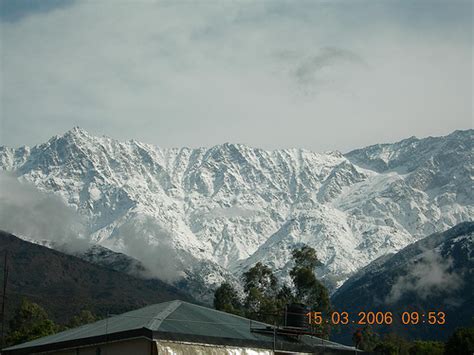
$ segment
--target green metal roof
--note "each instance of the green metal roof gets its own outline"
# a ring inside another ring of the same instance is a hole
[[[12,351],[58,343],[76,341],[82,339],[110,335],[115,333],[146,329],[153,332],[153,338],[160,338],[160,334],[185,335],[193,339],[205,338],[210,339],[227,339],[239,341],[243,343],[267,343],[273,341],[271,336],[250,331],[252,327],[266,328],[267,324],[254,321],[235,315],[181,301],[172,301],[149,306],[76,328],[7,348],[3,351]],[[347,348],[344,346],[314,337],[305,337],[308,341],[304,341],[307,345],[314,343],[331,347],[335,346]]]

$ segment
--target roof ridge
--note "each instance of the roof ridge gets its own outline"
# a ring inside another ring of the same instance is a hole
[[[184,302],[179,300],[175,300],[168,303],[170,304],[162,311],[154,316],[148,323],[145,327],[152,330],[154,329],[158,329],[163,321],[165,319],[179,307],[179,306]]]

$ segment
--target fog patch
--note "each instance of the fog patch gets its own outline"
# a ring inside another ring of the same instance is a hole
[[[430,296],[436,293],[449,293],[461,287],[463,282],[462,278],[457,274],[451,270],[453,263],[453,258],[444,259],[440,254],[430,250],[423,253],[419,261],[411,265],[409,271],[406,275],[400,276],[392,287],[389,294],[386,298],[386,303],[394,303],[400,300],[403,295],[408,292],[415,292],[421,299],[426,299]]]
[[[172,238],[171,233],[166,230],[150,217],[146,216],[140,216],[126,222],[119,227],[115,229],[109,240],[115,245],[105,246],[115,249],[119,248],[120,251],[140,261],[146,269],[139,276],[146,278],[158,278],[167,282],[172,282],[176,281],[184,276],[180,263],[178,255],[171,242]]]
[[[84,252],[89,246],[87,237],[87,229],[84,219],[72,208],[68,206],[56,195],[42,191],[28,183],[19,181],[14,177],[5,173],[0,173],[0,229],[22,237],[27,237],[34,240],[51,242],[57,249],[63,249],[67,252]]]

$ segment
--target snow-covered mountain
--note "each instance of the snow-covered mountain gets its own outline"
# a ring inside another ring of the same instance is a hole
[[[16,149],[0,146],[0,169],[14,173],[20,180],[31,182],[40,189],[58,195],[87,219],[90,238],[92,242],[136,258],[159,277],[173,281],[197,272],[201,281],[213,286],[260,260],[286,275],[292,248],[302,243],[314,246],[325,266],[317,272],[332,286],[338,286],[354,272],[380,256],[396,251],[424,236],[447,229],[463,221],[472,220],[474,215],[472,130],[454,132],[448,136],[419,139],[413,137],[394,144],[379,144],[344,154],[338,152],[316,153],[301,148],[269,151],[236,144],[225,144],[207,148],[165,149],[135,141],[120,142],[106,137],[96,137],[79,128],[74,128],[63,135],[54,137],[44,144]]]

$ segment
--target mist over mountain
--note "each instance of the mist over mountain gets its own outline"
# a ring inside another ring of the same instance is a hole
[[[331,299],[336,310],[349,312],[356,320],[358,311],[392,311],[396,320],[391,326],[372,326],[376,332],[393,332],[413,338],[440,340],[445,339],[459,326],[467,326],[473,323],[474,310],[474,222],[464,222],[444,232],[433,234],[410,245],[393,255],[388,255],[372,262],[349,278],[335,293]],[[420,314],[419,325],[405,325],[400,322],[402,312],[416,312]],[[445,325],[429,325],[428,312],[440,312],[445,312]],[[350,330],[334,336],[350,343]]]
[[[472,192],[473,130],[457,131],[443,137],[411,138],[392,144],[379,144],[343,154],[339,152],[315,153],[304,149],[266,150],[228,143],[208,148],[185,148],[165,149],[135,141],[120,142],[106,137],[95,137],[78,127],[37,146],[14,148],[0,147],[0,169],[12,175],[17,179],[61,200],[76,212],[86,226],[85,239],[92,244],[97,244],[139,260],[152,276],[174,283],[190,280],[205,287],[211,289],[227,279],[239,276],[241,272],[258,261],[269,264],[284,280],[290,267],[291,250],[298,245],[307,244],[315,248],[324,265],[317,274],[333,289],[339,286],[353,273],[379,257],[395,252],[427,235],[447,229],[474,217],[474,198]],[[21,230],[18,234],[38,238],[42,237]],[[16,232],[17,228],[10,220],[9,231]],[[2,194],[1,203],[8,201]]]

